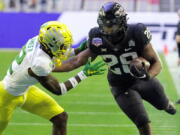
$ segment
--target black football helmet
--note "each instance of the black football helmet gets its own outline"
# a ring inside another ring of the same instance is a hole
[[[122,32],[124,33],[127,29],[127,15],[124,9],[119,3],[113,2],[108,2],[103,5],[99,11],[99,15],[98,16],[97,22],[102,33],[108,35],[113,35],[117,33]]]

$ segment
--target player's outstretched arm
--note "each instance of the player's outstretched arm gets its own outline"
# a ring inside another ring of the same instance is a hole
[[[94,64],[91,64],[90,61],[88,61],[83,70],[76,75],[77,76],[72,77],[68,80],[64,82],[58,82],[58,80],[52,76],[51,75],[45,76],[37,76],[29,67],[28,71],[29,75],[35,78],[47,89],[53,93],[57,95],[61,95],[64,94],[71,89],[76,87],[80,82],[90,76],[95,75],[100,75],[104,73],[105,69],[102,67],[106,64],[104,62],[100,61]]]
[[[64,63],[60,66],[55,68],[53,71],[54,72],[68,72],[73,70],[85,64],[86,64],[86,61],[87,63],[89,57],[93,57],[94,60],[96,56],[94,56],[96,55],[92,53],[88,47],[87,49],[86,49],[80,53],[76,56],[72,58],[71,58]]]
[[[78,55],[78,54],[86,49],[87,49],[87,40],[85,40],[81,42],[78,48],[72,48],[71,52],[69,56],[72,57]]]

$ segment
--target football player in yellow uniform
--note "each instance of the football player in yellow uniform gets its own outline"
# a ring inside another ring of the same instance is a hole
[[[89,63],[86,64],[83,70],[76,75],[65,82],[58,82],[58,80],[49,74],[57,67],[61,65],[64,60],[66,60],[72,51],[71,44],[72,46],[72,35],[70,31],[66,25],[62,23],[55,21],[49,21],[41,26],[39,35],[34,37],[28,41],[21,51],[19,55],[15,59],[10,66],[5,77],[0,83],[0,135],[1,135],[11,118],[13,112],[17,107],[21,107],[24,110],[32,113],[42,117],[49,120],[53,123],[53,131],[52,135],[66,135],[67,114],[61,106],[52,98],[50,96],[34,85],[39,82],[48,90],[57,95],[65,94],[69,90],[77,86],[79,82],[92,75],[98,75],[103,73],[103,69],[101,68],[105,63],[98,62],[93,65]]]

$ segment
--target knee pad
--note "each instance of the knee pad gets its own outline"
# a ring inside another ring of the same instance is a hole
[[[145,115],[138,115],[137,117],[136,115],[135,121],[134,121],[137,127],[141,127],[146,124],[150,123],[150,122],[149,118]]]

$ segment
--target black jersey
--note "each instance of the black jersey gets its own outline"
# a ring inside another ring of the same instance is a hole
[[[176,34],[179,35],[180,35],[180,20],[177,25],[177,30]]]
[[[139,24],[136,24],[128,25],[128,28],[123,40],[119,41],[113,40],[109,40],[109,37],[106,36],[101,33],[98,27],[96,27],[90,30],[89,35],[89,47],[92,52],[102,57],[103,59],[107,64],[109,68],[109,75],[108,79],[111,85],[124,84],[124,85],[133,82],[134,78],[130,75],[129,65],[132,60],[142,55],[142,52],[145,46],[150,42],[151,38],[151,34],[143,24],[137,23]],[[117,47],[112,47],[112,46],[116,46]]]

